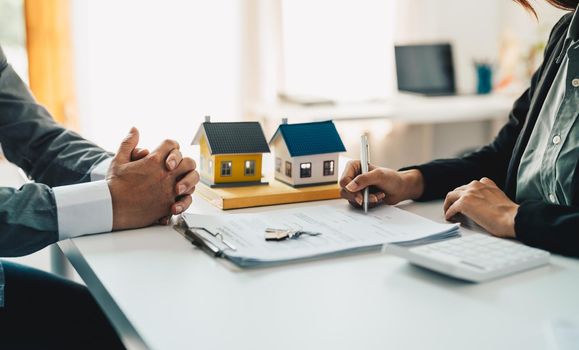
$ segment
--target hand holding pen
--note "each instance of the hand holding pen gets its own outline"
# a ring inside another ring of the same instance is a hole
[[[393,205],[408,199],[415,199],[421,196],[424,187],[422,175],[418,170],[398,171],[386,168],[379,167],[369,164],[367,173],[362,173],[361,162],[357,160],[348,162],[339,183],[341,187],[341,196],[349,201],[351,205],[361,208],[364,202],[363,197],[363,190],[369,187],[368,204],[370,208],[382,203]]]

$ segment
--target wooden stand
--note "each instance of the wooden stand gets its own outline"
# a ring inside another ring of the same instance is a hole
[[[273,205],[323,200],[336,199],[340,197],[340,186],[336,183],[334,184],[296,188],[287,185],[272,178],[267,179],[269,186],[254,186],[219,188],[211,188],[202,183],[197,184],[196,193],[203,197],[217,207],[224,210]]]

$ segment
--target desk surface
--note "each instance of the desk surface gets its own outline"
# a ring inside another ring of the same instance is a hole
[[[579,261],[554,255],[551,265],[480,285],[461,282],[411,265],[402,259],[378,253],[372,253],[257,270],[239,271],[219,259],[211,258],[195,248],[169,227],[152,227],[144,229],[78,238],[61,242],[60,246],[123,335],[128,348],[177,349],[422,349],[542,349],[547,346],[550,323],[579,315],[578,291]],[[401,207],[438,221],[443,221],[441,202],[425,204],[412,203]],[[191,212],[212,213],[218,210],[196,197]],[[271,210],[258,208],[243,211]]]

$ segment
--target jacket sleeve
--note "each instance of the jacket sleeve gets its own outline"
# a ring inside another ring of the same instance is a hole
[[[517,239],[528,245],[548,250],[554,253],[573,256],[579,256],[579,207],[557,205],[544,202],[537,200],[528,200],[521,203],[515,218],[515,231]]]
[[[492,143],[471,154],[461,158],[440,160],[404,169],[418,169],[422,172],[425,183],[425,192],[419,200],[426,200],[443,198],[447,192],[459,186],[484,176],[491,178],[503,189],[510,158],[516,141],[524,123],[539,78],[542,74],[543,65],[533,76],[530,88],[516,101],[510,115],[509,120]],[[528,245],[544,249],[555,253],[579,257],[579,207],[558,205],[536,200],[528,200],[521,203],[515,218],[515,231],[517,239]],[[569,20],[569,16],[564,16],[560,22],[556,25],[551,35],[562,28],[561,23]],[[551,39],[545,51],[545,56],[553,54],[553,44]],[[579,165],[576,170],[579,171]]]
[[[0,191],[0,256],[6,257],[27,255],[59,240],[58,239],[58,229],[56,207],[52,190],[47,186],[43,184],[30,183],[23,186],[19,189],[2,187]]]
[[[473,180],[478,180],[483,177],[487,177],[493,180],[500,188],[504,188],[509,164],[515,144],[525,122],[535,90],[544,68],[542,64],[532,77],[530,86],[515,102],[509,116],[508,121],[499,132],[493,142],[472,153],[460,158],[435,160],[425,164],[404,168],[400,170],[419,169],[424,177],[424,193],[417,201],[424,201],[443,198],[448,192]],[[562,29],[561,23],[569,20],[568,16],[564,16],[554,28],[545,51],[545,57],[551,55],[555,46],[554,34]]]
[[[58,208],[52,187],[81,183],[91,181],[91,171],[104,160],[108,159],[111,155],[78,135],[58,125],[44,108],[36,102],[25,85],[10,66],[0,47],[0,141],[5,157],[11,162],[23,169],[36,183],[27,184],[19,189],[0,187],[0,256],[18,256],[30,253],[59,240]]]
[[[8,63],[0,47],[0,141],[6,158],[24,170],[31,179],[52,187],[90,181],[90,173],[92,168],[100,162],[112,156],[99,147],[57,124],[46,110],[35,101],[28,89]]]

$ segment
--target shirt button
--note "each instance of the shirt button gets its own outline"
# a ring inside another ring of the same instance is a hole
[[[552,141],[554,145],[558,145],[561,141],[561,137],[559,135],[555,135],[552,140]]]
[[[549,199],[552,203],[556,203],[556,196],[555,198],[554,194],[550,193],[549,195]]]
[[[578,86],[579,88],[579,78],[576,78],[572,80],[572,86],[577,88]]]

